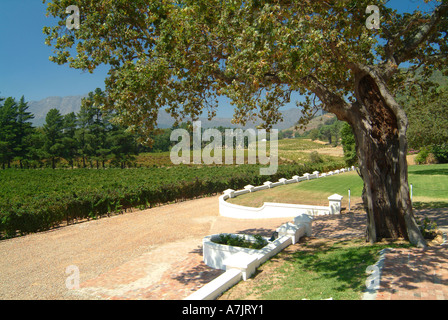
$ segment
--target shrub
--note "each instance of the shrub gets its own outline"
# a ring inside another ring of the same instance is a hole
[[[425,239],[433,239],[437,236],[436,235],[437,224],[426,217],[423,218],[416,221],[422,234]]]
[[[438,160],[434,154],[435,153],[429,153],[427,157],[426,158],[426,164],[437,164],[438,162]]]
[[[448,163],[448,144],[444,144],[442,145],[435,145],[422,148],[420,152],[418,154],[415,159],[416,164],[431,164],[444,163]]]
[[[432,146],[431,150],[438,162],[439,163],[448,163],[448,144],[444,144],[442,145],[438,145]]]
[[[219,239],[213,240],[212,241],[216,243],[226,245],[239,247],[253,249],[260,249],[267,245],[267,241],[261,236],[259,235],[255,235],[254,237],[255,241],[246,240],[244,237],[236,235],[228,234],[220,234]]]
[[[356,144],[354,134],[352,128],[349,124],[345,122],[342,127],[340,132],[341,138],[341,143],[343,147],[344,154],[344,158],[346,165],[351,166],[355,166],[358,164],[358,160],[356,150]]]
[[[426,160],[429,154],[428,148],[422,148],[418,154],[415,159],[415,162],[418,164],[425,164],[426,162]]]

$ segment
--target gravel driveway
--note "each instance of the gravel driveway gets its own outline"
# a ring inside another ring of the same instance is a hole
[[[288,219],[272,219],[261,221],[237,221],[219,216],[218,195],[154,208],[66,226],[49,231],[6,240],[0,242],[0,299],[75,299],[66,286],[66,280],[72,273],[65,274],[68,266],[78,267],[81,283],[95,278],[130,261],[140,259],[143,255],[150,259],[153,266],[152,280],[157,281],[162,273],[172,265],[184,258],[184,254],[196,250],[201,246],[203,237],[210,234],[224,232],[252,231],[269,233]]]

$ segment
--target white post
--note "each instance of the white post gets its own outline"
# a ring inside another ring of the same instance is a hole
[[[410,187],[410,194],[411,206],[413,203],[413,184],[411,184]]]
[[[348,203],[348,212],[351,212],[350,208],[351,200],[351,191],[349,188],[348,193],[348,198],[349,196]]]
[[[333,196],[328,197],[329,202],[329,206],[330,214],[340,214],[341,212],[341,201],[343,198],[343,196],[337,194],[331,195]]]
[[[224,195],[228,195],[230,199],[231,198],[234,198],[235,196],[235,190],[231,189],[228,189],[224,191]]]

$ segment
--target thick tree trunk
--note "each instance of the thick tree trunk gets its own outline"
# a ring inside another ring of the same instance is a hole
[[[420,232],[413,213],[409,192],[406,155],[407,149],[406,131],[407,127],[407,119],[405,114],[398,111],[397,104],[391,95],[385,93],[386,88],[370,75],[365,73],[358,75],[355,90],[357,97],[358,108],[353,108],[356,113],[351,119],[358,119],[351,124],[354,130],[360,167],[360,173],[364,182],[363,200],[367,213],[367,239],[372,243],[388,238],[394,239],[403,238],[420,247],[427,246]]]

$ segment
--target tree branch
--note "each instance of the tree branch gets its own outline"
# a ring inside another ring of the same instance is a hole
[[[448,4],[444,3],[435,9],[429,20],[424,24],[418,28],[418,32],[405,40],[404,45],[394,56],[395,63],[398,65],[403,62],[409,59],[413,55],[415,50],[429,38],[431,34],[435,31],[442,20],[448,13]]]
[[[311,85],[310,91],[317,95],[317,96],[321,101],[324,105],[324,108],[328,111],[335,114],[339,120],[346,121],[350,120],[350,112],[351,104],[347,103],[343,98],[333,92],[324,85],[312,75],[308,75],[305,81]]]

